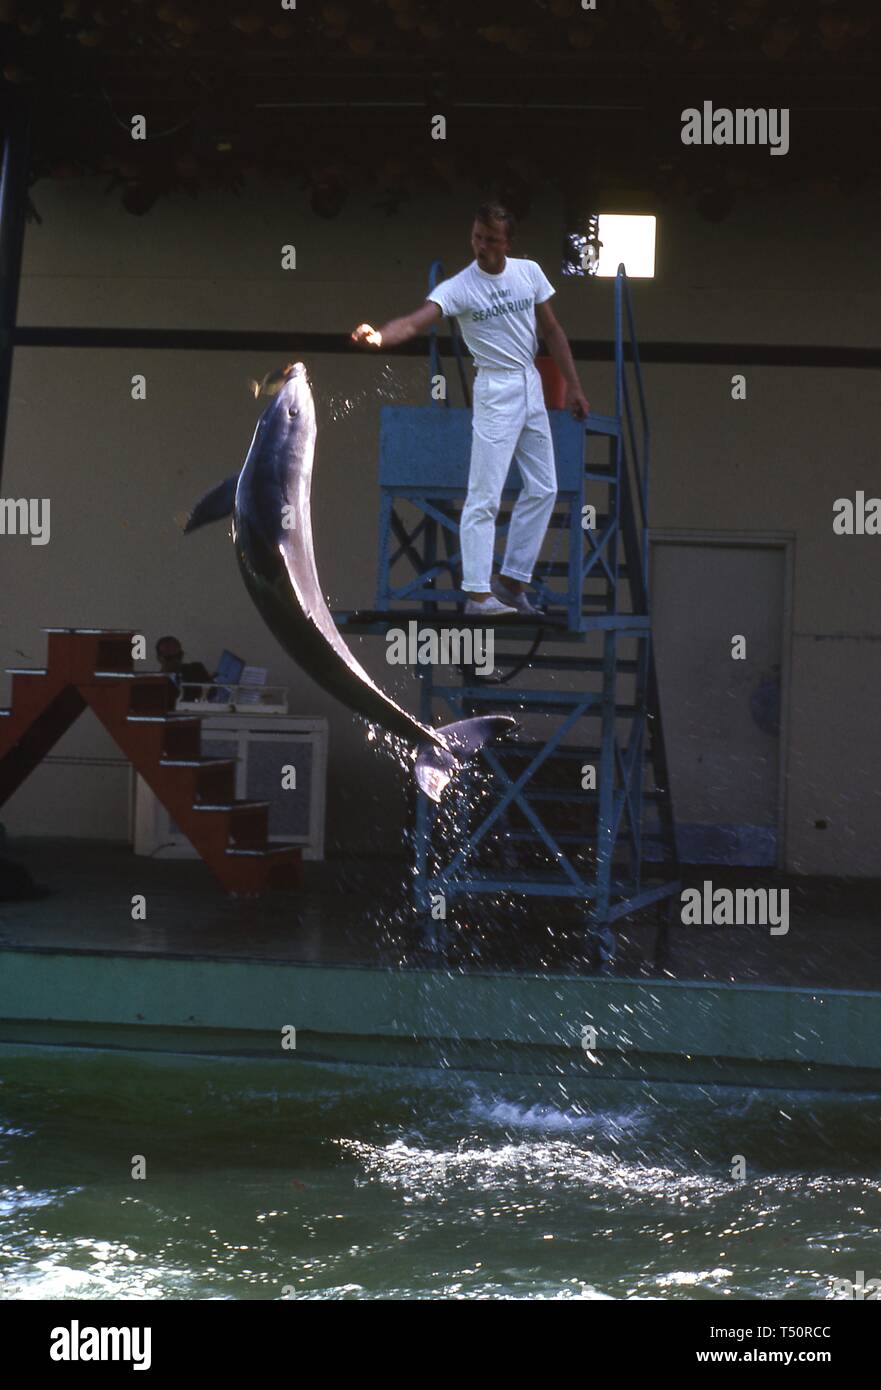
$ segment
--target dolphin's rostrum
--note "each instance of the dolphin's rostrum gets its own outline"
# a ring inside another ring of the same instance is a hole
[[[434,729],[417,721],[383,692],[361,666],[341,636],[323,598],[315,566],[310,507],[311,477],[317,432],[314,403],[304,364],[297,363],[260,418],[233,494],[234,479],[228,479],[199,501],[188,520],[186,532],[233,512],[233,537],[241,572],[252,599],[272,632],[293,660],[323,688],[361,716],[418,747],[415,771],[419,787],[436,802],[460,763],[492,739],[512,734],[517,724],[511,715],[473,717]]]

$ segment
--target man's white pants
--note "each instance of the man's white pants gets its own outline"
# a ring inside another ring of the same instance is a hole
[[[531,579],[556,499],[557,484],[550,425],[544,402],[541,378],[535,366],[510,369],[479,369],[474,386],[472,447],[468,491],[460,522],[463,586],[465,592],[489,592],[497,512],[512,458],[516,462],[523,484],[512,511],[501,574],[528,583]]]

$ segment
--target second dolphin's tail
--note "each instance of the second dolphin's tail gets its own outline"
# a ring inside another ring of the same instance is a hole
[[[445,739],[446,748],[427,742],[420,746],[415,765],[415,776],[420,789],[434,801],[439,802],[446,787],[461,765],[488,742],[502,738],[511,738],[519,725],[511,715],[491,715],[465,719],[441,727],[435,731]]]

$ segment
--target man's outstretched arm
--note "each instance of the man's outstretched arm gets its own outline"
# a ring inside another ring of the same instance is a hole
[[[538,327],[550,354],[566,380],[567,387],[566,406],[577,419],[583,419],[589,412],[589,404],[582,390],[565,332],[557,320],[549,303],[546,301],[536,306],[535,310]]]
[[[429,300],[413,313],[390,321],[379,329],[374,328],[369,324],[363,323],[358,326],[351,335],[352,341],[361,345],[376,347],[394,347],[416,336],[443,316],[439,305]]]

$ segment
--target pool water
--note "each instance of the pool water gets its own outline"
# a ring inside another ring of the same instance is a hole
[[[801,1093],[692,1090],[635,1083],[581,1082],[327,1066],[292,1060],[290,1065],[158,1059],[86,1052],[13,1058],[0,1066],[0,1296],[9,1299],[412,1299],[828,1299],[835,1279],[881,1278],[881,1099]],[[736,1154],[744,1156],[745,1180],[731,1177]]]

